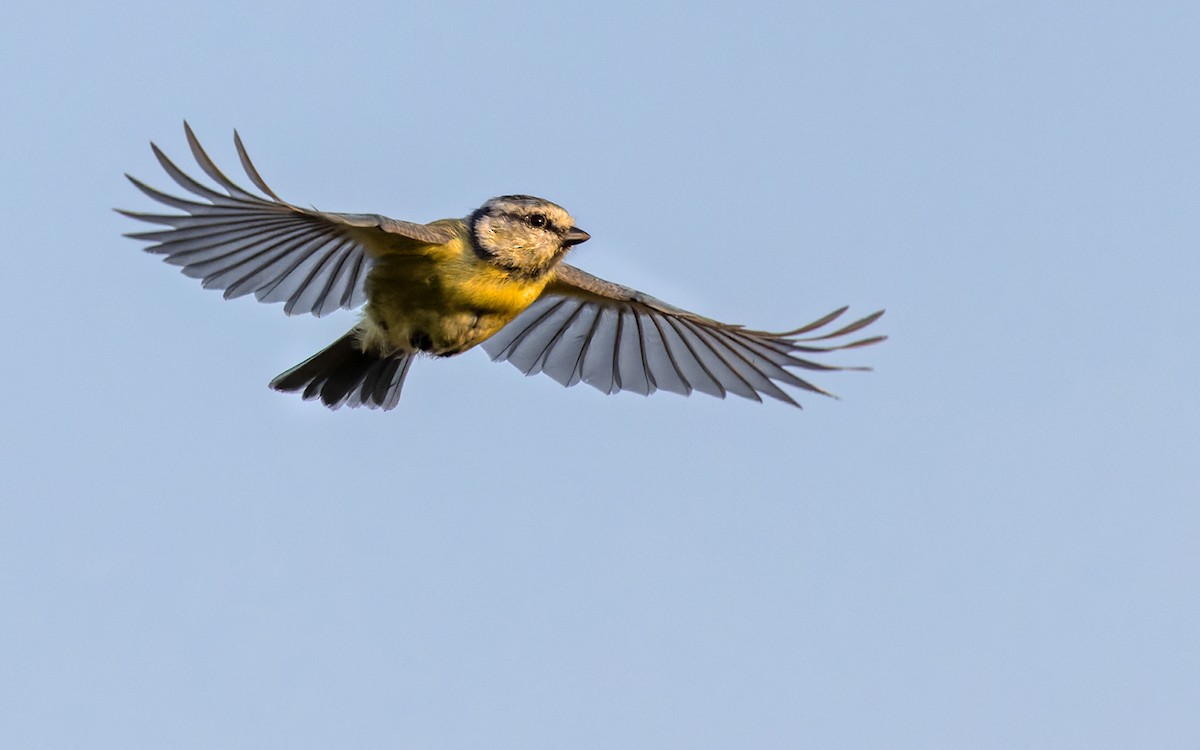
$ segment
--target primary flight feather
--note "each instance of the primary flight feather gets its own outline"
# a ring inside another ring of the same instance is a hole
[[[561,206],[533,196],[513,195],[492,198],[466,217],[419,224],[372,214],[335,213],[303,208],[282,200],[262,179],[235,131],[234,143],[246,176],[264,195],[253,193],[230,180],[207,155],[187,123],[184,130],[196,164],[222,190],[215,190],[184,173],[154,144],[152,150],[170,179],[200,200],[178,198],[126,175],[143,194],[182,213],[157,214],[120,210],[121,214],[168,228],[127,235],[153,243],[146,249],[229,298],[252,294],[262,302],[283,302],[285,313],[323,315],[340,308],[366,307],[357,325],[328,347],[271,380],[271,388],[319,399],[328,407],[355,406],[390,409],[397,404],[407,371],[417,355],[452,356],[479,345],[495,360],[508,360],[526,374],[544,372],[567,387],[582,381],[608,394],[625,389],[646,395],[660,389],[686,395],[696,391],[722,397],[729,393],[760,401],[764,395],[799,406],[780,385],[830,395],[791,371],[866,369],[819,364],[806,357],[878,343],[883,335],[844,341],[882,316],[883,310],[838,327],[844,307],[795,330],[775,334],[722,323],[672,306],[635,290],[596,277],[561,261],[573,246],[590,238]]]

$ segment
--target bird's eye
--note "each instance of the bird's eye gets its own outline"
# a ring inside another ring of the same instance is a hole
[[[545,215],[538,213],[528,216],[528,222],[532,227],[539,228],[545,227],[548,222]]]

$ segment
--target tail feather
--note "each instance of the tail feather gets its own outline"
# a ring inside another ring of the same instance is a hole
[[[332,344],[303,362],[277,376],[270,382],[270,387],[280,392],[301,392],[304,400],[318,399],[332,410],[342,406],[390,409],[395,407],[400,397],[403,383],[413,359],[413,353],[400,353],[385,357],[363,351],[360,347],[356,330],[351,330]]]

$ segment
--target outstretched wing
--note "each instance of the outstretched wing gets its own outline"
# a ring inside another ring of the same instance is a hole
[[[154,243],[145,250],[165,256],[164,261],[182,267],[183,274],[202,279],[204,287],[224,290],[225,299],[253,293],[260,302],[285,302],[285,314],[310,313],[320,316],[339,308],[354,308],[365,302],[365,278],[376,253],[401,247],[444,244],[455,237],[450,227],[400,221],[373,214],[341,214],[301,208],[282,200],[267,186],[250,160],[235,130],[234,140],[245,174],[266,197],[253,194],[226,177],[203,150],[187,122],[183,123],[190,149],[199,167],[225,192],[216,191],[185,174],[154,143],[150,146],[169,178],[201,200],[184,199],[164,193],[126,174],[127,178],[148,197],[184,213],[156,214],[117,210],[128,217],[170,227],[166,230],[132,233],[129,237]]]
[[[556,278],[533,305],[482,345],[494,361],[508,360],[528,376],[542,371],[567,387],[582,381],[606,393],[627,390],[647,395],[659,389],[687,395],[694,390],[723,398],[728,392],[760,402],[762,394],[799,406],[778,384],[782,384],[825,395],[832,395],[794,374],[789,368],[821,371],[870,369],[827,365],[811,361],[806,356],[870,345],[886,339],[882,335],[840,343],[827,343],[865,328],[884,314],[882,310],[830,331],[825,330],[848,309],[842,308],[794,331],[769,333],[726,324],[682,310],[635,290],[599,278],[564,263],[556,267]]]

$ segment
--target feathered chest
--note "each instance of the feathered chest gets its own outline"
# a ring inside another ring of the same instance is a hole
[[[418,350],[444,356],[460,353],[484,341],[513,319],[538,297],[545,285],[545,279],[533,280],[519,278],[467,252],[443,253],[427,255],[389,255],[378,259],[366,281],[368,301],[364,323],[364,344],[384,350]]]

